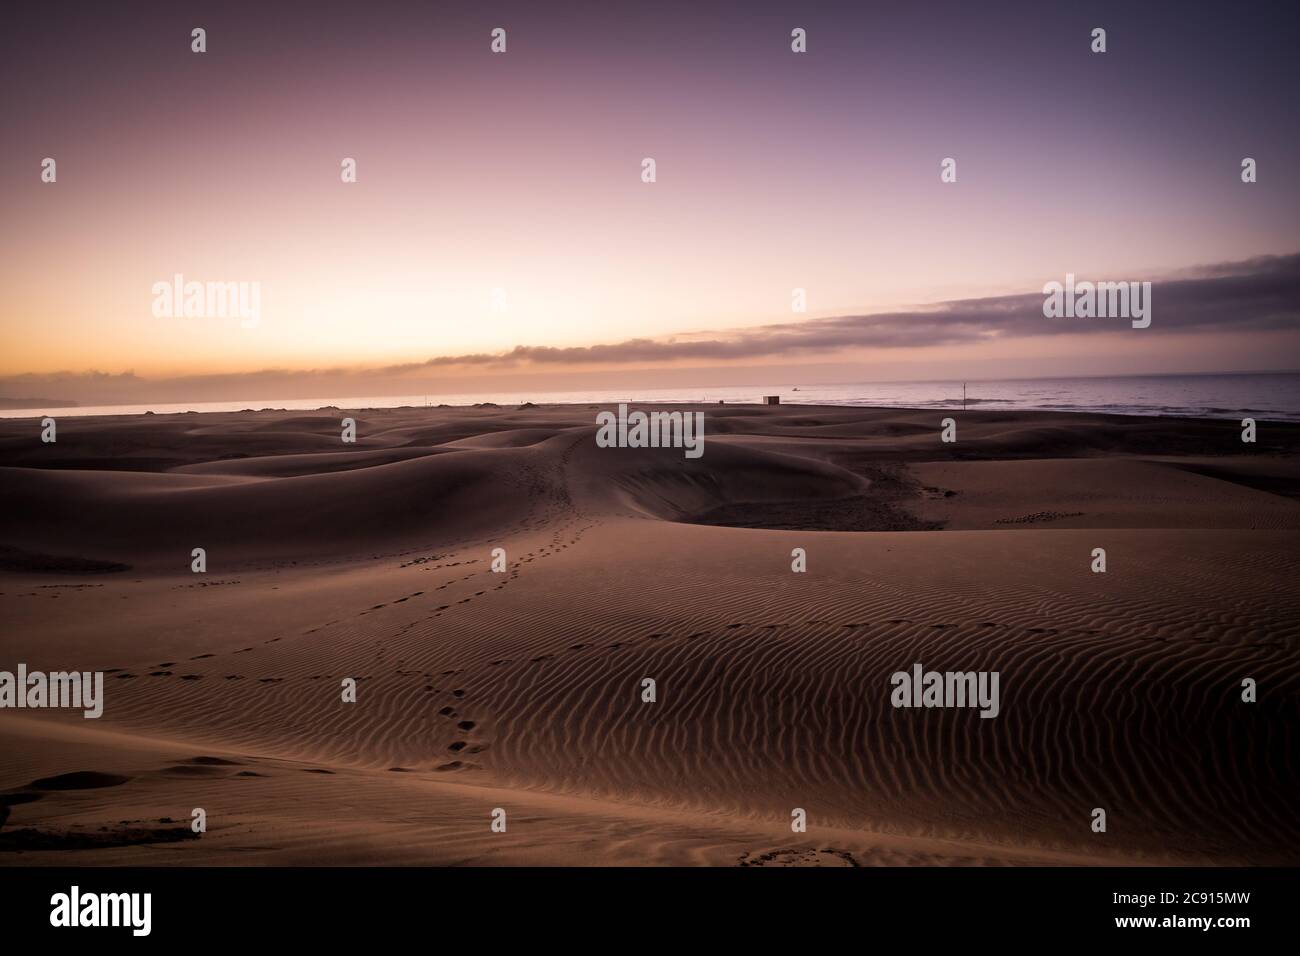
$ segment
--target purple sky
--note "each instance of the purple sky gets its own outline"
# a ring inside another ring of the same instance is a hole
[[[1294,101],[1300,29],[1294,5],[1128,4],[760,4],[274,4],[47,4],[21,12],[6,31],[0,127],[2,395],[121,401],[463,391],[515,381],[547,384],[751,381],[765,369],[807,368],[807,380],[1278,368],[1296,365],[1296,260],[1300,245],[1300,157]],[[1153,326],[1134,331],[1121,322],[1062,325],[1041,317],[1042,285],[1066,277],[1155,282]],[[180,273],[186,281],[259,283],[261,299],[255,328],[229,316],[157,316],[153,286]],[[191,53],[190,30],[206,28],[208,53]],[[1241,183],[1242,157],[1258,161],[1258,183]],[[792,28],[807,29],[808,53],[790,52]],[[491,54],[489,32],[507,29],[507,53]],[[342,158],[357,159],[358,182],[340,182]],[[1092,28],[1107,29],[1107,53],[1090,52]],[[957,160],[957,183],[939,181],[944,157]],[[41,182],[43,158],[57,160],[57,183]],[[657,182],[641,182],[642,158],[656,159]],[[807,312],[791,311],[793,289],[806,289]],[[1231,282],[1199,268],[1229,262]]]

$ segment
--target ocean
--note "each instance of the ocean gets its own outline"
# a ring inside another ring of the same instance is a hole
[[[784,382],[761,386],[613,389],[573,391],[505,391],[471,394],[457,393],[208,402],[14,409],[0,410],[0,417],[86,416],[229,411],[260,409],[313,410],[327,405],[347,409],[434,405],[469,405],[488,402],[507,407],[532,402],[537,404],[680,403],[759,403],[767,395],[779,395],[782,404],[813,404],[951,409],[965,406],[970,409],[1035,410],[1120,414],[1300,421],[1300,372],[1056,378],[972,381],[965,384],[965,399],[962,381],[869,382],[827,385]]]

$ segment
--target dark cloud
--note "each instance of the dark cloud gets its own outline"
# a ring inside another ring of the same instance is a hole
[[[1046,319],[1043,314],[1044,295],[1038,291],[1016,295],[951,301],[913,310],[832,317],[771,325],[737,332],[662,339],[632,339],[617,343],[577,347],[519,346],[505,353],[435,357],[425,362],[391,367],[383,371],[398,374],[432,367],[537,364],[612,364],[698,360],[721,361],[792,356],[845,349],[917,347],[970,343],[988,340],[1123,329],[1128,324],[1114,319]],[[1300,254],[1199,267],[1172,278],[1152,282],[1153,328],[1181,330],[1211,329],[1263,330],[1295,327],[1300,313]],[[1076,281],[1144,281],[1145,276],[1077,276]]]

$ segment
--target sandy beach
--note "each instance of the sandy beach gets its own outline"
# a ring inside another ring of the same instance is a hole
[[[1243,444],[1238,422],[1044,413],[701,405],[707,435],[700,459],[673,448],[598,448],[595,406],[281,411],[59,419],[57,443],[42,444],[38,418],[1,421],[0,669],[104,671],[104,716],[54,710],[0,710],[0,865],[463,864],[492,865],[1271,864],[1299,862],[1297,692],[1300,688],[1300,425],[1260,423],[1257,443]],[[890,675],[922,663],[929,670],[999,672],[1001,711],[991,720],[968,708],[901,709],[890,704]],[[957,418],[957,442],[940,442],[940,419]],[[356,419],[357,443],[340,441],[342,418]],[[191,832],[193,809],[206,811],[207,832]],[[192,549],[205,549],[206,572],[191,571]],[[1245,678],[1257,682],[1258,701],[1241,700]],[[806,811],[807,832],[791,831],[794,810]],[[344,679],[356,680],[356,702],[341,700]],[[1106,573],[1092,571],[1095,548],[1106,551]],[[493,810],[506,811],[506,832],[492,831]],[[1106,810],[1106,832],[1092,829],[1094,809]]]

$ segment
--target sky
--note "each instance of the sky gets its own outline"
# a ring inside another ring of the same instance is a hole
[[[1299,367],[1300,137],[1293,92],[1300,87],[1300,15],[1292,4],[463,3],[46,3],[20,11],[0,41],[0,396],[131,402],[588,387],[750,383],[774,376],[815,381],[1271,369]],[[1153,282],[1153,325],[1043,318],[1044,282],[1083,279]],[[183,281],[257,283],[257,323],[230,316],[157,315],[156,284]],[[807,53],[790,51],[793,28],[807,30]],[[1242,158],[1257,160],[1257,182],[1241,182]],[[207,52],[191,52],[192,28],[206,29]],[[490,51],[494,27],[506,29],[506,53]],[[956,159],[956,182],[941,182],[941,160]],[[1106,53],[1091,52],[1093,28],[1106,29]],[[356,159],[357,182],[341,181],[343,158]],[[41,181],[44,158],[56,159],[56,182]],[[806,312],[792,311],[793,289],[806,290]],[[656,160],[656,182],[642,181],[644,158]]]

